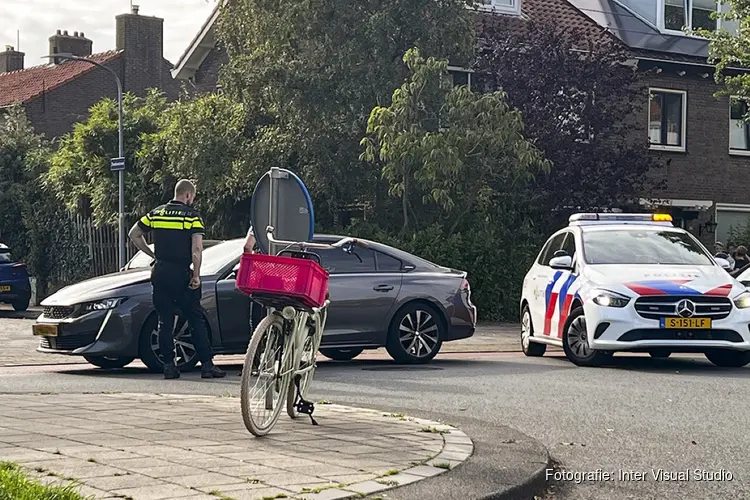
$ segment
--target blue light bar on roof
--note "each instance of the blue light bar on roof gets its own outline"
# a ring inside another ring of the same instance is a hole
[[[672,216],[668,214],[636,214],[614,213],[581,213],[571,215],[569,219],[570,225],[578,225],[585,224],[589,222],[608,223],[654,223],[662,225],[672,225]]]

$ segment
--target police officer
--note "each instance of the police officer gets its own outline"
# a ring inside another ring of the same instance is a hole
[[[164,370],[164,379],[176,379],[181,375],[174,362],[175,350],[173,335],[175,306],[177,306],[186,319],[191,330],[195,349],[201,364],[201,378],[222,378],[227,374],[212,363],[213,356],[200,304],[201,290],[200,273],[203,246],[204,226],[200,213],[192,207],[196,194],[195,184],[185,178],[176,184],[172,201],[153,210],[139,220],[130,231],[129,236],[137,248],[155,259],[151,275],[153,302],[159,321],[158,339]],[[153,233],[154,251],[150,249],[144,237],[145,233]]]

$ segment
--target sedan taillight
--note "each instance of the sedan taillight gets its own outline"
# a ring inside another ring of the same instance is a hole
[[[465,299],[468,304],[471,304],[471,289],[468,280],[464,279],[462,282],[461,287],[461,292]]]

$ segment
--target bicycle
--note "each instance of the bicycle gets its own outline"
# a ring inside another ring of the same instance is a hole
[[[284,399],[288,416],[295,419],[301,414],[308,414],[313,425],[318,425],[313,416],[314,404],[306,399],[316,366],[316,359],[327,317],[327,309],[330,303],[327,292],[328,273],[320,267],[320,256],[307,250],[341,248],[351,253],[353,245],[363,245],[357,239],[347,237],[330,244],[278,240],[273,237],[274,228],[268,225],[267,236],[270,243],[287,246],[274,256],[244,254],[237,282],[239,288],[268,309],[268,315],[255,327],[244,361],[241,382],[241,407],[243,420],[248,431],[258,437],[268,434],[274,427],[280,415]],[[301,273],[310,271],[305,282],[300,284]],[[253,276],[253,265],[258,266]],[[242,264],[246,264],[243,276]],[[293,246],[300,250],[290,250]]]

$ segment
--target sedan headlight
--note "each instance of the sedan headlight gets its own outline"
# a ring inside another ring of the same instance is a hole
[[[745,309],[750,307],[750,292],[743,292],[737,296],[734,300],[735,306],[739,309]]]
[[[111,299],[106,299],[99,301],[87,303],[82,304],[80,310],[81,314],[85,314],[96,311],[101,311],[114,309],[127,299],[123,298],[113,298]]]
[[[596,304],[605,307],[623,308],[630,302],[630,298],[614,292],[603,290],[599,290],[594,292],[592,301]]]

